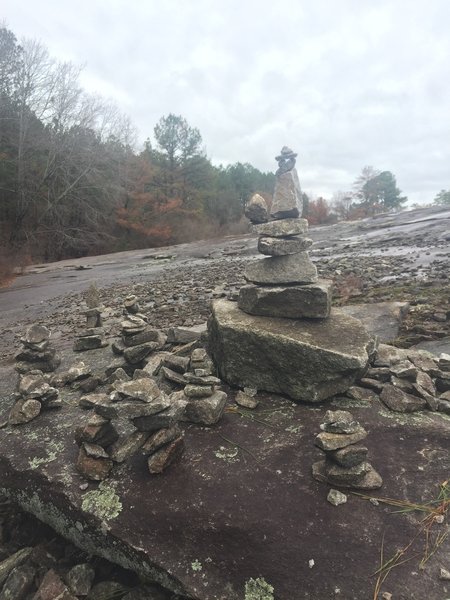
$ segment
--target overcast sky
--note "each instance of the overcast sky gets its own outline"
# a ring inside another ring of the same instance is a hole
[[[85,65],[82,82],[88,90],[98,92],[114,100],[137,126],[141,141],[152,134],[155,123],[170,112],[181,115],[201,131],[207,155],[215,163],[249,162],[263,171],[276,169],[275,156],[284,144],[299,152],[297,165],[303,190],[330,196],[337,190],[348,190],[365,164],[393,172],[403,193],[413,202],[430,202],[441,188],[450,189],[450,0],[289,0],[72,0],[1,0],[0,16],[17,36],[40,39],[54,57]]]

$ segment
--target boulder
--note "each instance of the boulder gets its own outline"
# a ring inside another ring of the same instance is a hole
[[[291,255],[269,257],[254,261],[247,266],[244,273],[246,280],[254,283],[266,285],[291,284],[305,284],[314,283],[318,281],[317,270],[306,251]]]
[[[303,318],[325,318],[329,316],[331,308],[331,298],[332,294],[331,281],[322,280],[315,284],[287,286],[259,286],[252,284],[241,287],[239,295],[238,304],[240,309],[250,314],[265,316],[283,317],[296,319]]]
[[[240,388],[247,387],[286,395],[294,399],[309,402],[318,402],[347,390],[364,371],[375,343],[359,321],[336,310],[332,312],[330,318],[325,321],[313,321],[272,318],[249,315],[238,308],[235,303],[224,300],[218,300],[213,303],[209,326],[209,346],[222,380]]]
[[[253,223],[259,223],[268,222],[269,217],[266,200],[259,194],[255,193],[250,199],[248,203],[245,208],[245,216]]]
[[[218,422],[223,414],[227,399],[226,393],[221,391],[217,391],[207,398],[200,398],[189,401],[185,408],[183,420],[209,426]]]
[[[397,412],[413,412],[423,410],[427,407],[427,403],[425,399],[409,394],[398,388],[392,385],[386,385],[380,395],[380,398],[385,405],[391,410]]]

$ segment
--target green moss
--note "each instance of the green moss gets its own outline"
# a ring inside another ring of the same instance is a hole
[[[261,577],[256,579],[250,579],[246,582],[245,587],[245,596],[244,600],[274,600],[274,588]]]
[[[122,510],[122,504],[119,497],[113,488],[102,482],[99,486],[97,490],[90,491],[84,494],[82,502],[82,510],[90,513],[105,521],[111,520],[117,517]]]
[[[198,572],[202,570],[202,565],[198,559],[195,559],[191,564],[191,568],[194,572]]]

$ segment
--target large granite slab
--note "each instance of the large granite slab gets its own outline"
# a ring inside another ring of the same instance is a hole
[[[254,316],[241,311],[236,303],[218,299],[213,304],[212,315],[208,324],[210,350],[223,380],[240,387],[250,387],[286,395],[295,400],[307,402],[319,402],[333,395],[347,390],[364,371],[368,363],[368,359],[374,348],[374,341],[360,321],[337,310],[333,311],[328,319],[321,321]]]

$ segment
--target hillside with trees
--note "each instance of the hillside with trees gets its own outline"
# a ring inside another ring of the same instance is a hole
[[[42,44],[29,40],[19,43],[13,33],[3,26],[0,32],[0,255],[7,264],[57,260],[116,251],[184,242],[246,230],[243,214],[246,202],[254,192],[260,193],[270,202],[275,180],[273,172],[264,173],[248,163],[215,166],[206,154],[200,131],[179,115],[169,114],[160,118],[141,150],[137,149],[136,132],[128,117],[103,98],[86,93],[80,85],[80,67],[54,60]],[[391,172],[365,166],[350,192],[336,192],[332,201],[303,192],[304,214],[313,225],[344,219],[355,219],[401,208],[407,199],[402,195]],[[447,203],[448,192],[442,190],[434,202]]]

